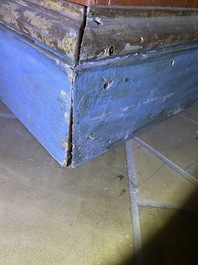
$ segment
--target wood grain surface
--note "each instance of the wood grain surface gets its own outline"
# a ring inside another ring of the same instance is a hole
[[[165,49],[181,45],[185,47],[192,43],[196,44],[198,41],[198,9],[177,9],[165,8],[135,7],[124,8],[108,6],[102,8],[99,6],[92,6],[87,13],[87,20],[82,39],[80,55],[79,57],[81,61],[99,60],[112,57],[123,56],[154,50]]]
[[[192,1],[186,0],[70,0],[70,2],[72,2],[87,6],[92,5],[113,5],[132,6],[161,6],[178,7],[197,8],[198,8],[198,0],[190,0]]]
[[[24,0],[23,2],[19,0],[4,0],[0,5],[0,20],[19,32],[26,38],[29,38],[33,41],[42,43],[54,51],[62,53],[71,64],[75,64],[78,59],[79,48],[79,44],[81,33],[81,29],[84,23],[84,13],[85,7],[74,4],[63,0],[59,0],[58,4],[53,0],[40,1],[36,0]]]

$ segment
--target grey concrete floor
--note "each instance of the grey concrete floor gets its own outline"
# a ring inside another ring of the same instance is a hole
[[[36,140],[10,112],[4,105],[0,102],[0,248],[0,264],[7,265],[60,265],[64,264],[73,265],[126,265],[130,264],[145,265],[193,265],[197,263],[198,243],[198,115],[198,104],[195,104],[181,113],[147,130],[128,142],[89,162],[75,169],[61,168]]]

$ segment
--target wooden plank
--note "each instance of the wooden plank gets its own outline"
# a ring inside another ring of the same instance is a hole
[[[18,37],[4,29],[0,28],[0,52],[1,56],[0,65],[0,98],[37,139],[60,164],[66,164],[68,159],[67,155],[70,147],[70,115],[71,105],[70,90],[71,86],[70,69],[57,58],[49,56],[35,48],[32,45],[25,42]]]
[[[0,20],[13,28],[17,30],[25,36],[33,41],[38,41],[47,48],[53,49],[56,53],[60,52],[71,64],[75,64],[78,59],[79,51],[79,45],[81,38],[81,33],[84,23],[84,7],[69,3],[63,0],[58,1],[52,0],[39,1],[37,0],[6,0],[0,3]]]
[[[177,7],[194,8],[198,8],[198,0],[188,1],[190,0],[70,0],[70,2],[72,2],[80,4],[85,6],[96,5],[111,5],[130,6],[149,6],[173,7]]]
[[[115,60],[108,63],[101,62],[88,64],[78,67],[76,80],[73,90],[73,122],[73,164],[78,165],[93,158],[130,138],[141,129],[160,121],[180,111],[185,107],[198,100],[198,48],[186,50],[161,54],[157,53],[143,56],[137,55],[137,58],[132,57],[121,60]]]
[[[90,7],[85,16],[85,8],[62,0],[58,2],[55,0],[47,0],[43,1],[33,0],[26,0],[22,1],[16,0],[5,0],[0,6],[0,20],[17,30],[26,37],[45,46],[46,49],[51,49],[56,53],[60,53],[66,59],[69,64],[74,66],[78,61],[95,60],[107,58],[109,56],[121,56],[142,51],[167,47],[175,45],[185,44],[198,41],[198,11],[195,9],[186,10],[161,8],[134,8],[130,7],[126,8],[116,7]]]
[[[198,42],[198,9],[188,10],[190,9],[184,9],[150,8],[131,8],[109,7],[90,7],[87,14],[87,18],[86,27],[85,27],[81,46],[80,61],[82,62],[90,60],[99,60],[114,56],[123,56],[129,54],[133,54],[145,51],[155,50],[164,48],[173,47],[176,45],[186,45]]]

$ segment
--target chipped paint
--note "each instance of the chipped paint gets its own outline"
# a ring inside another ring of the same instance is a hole
[[[43,3],[46,4],[53,9],[57,10],[61,10],[61,6],[59,2],[52,1],[48,1],[45,0],[41,2],[45,2]]]
[[[4,0],[0,5],[0,46],[1,56],[0,67],[2,71],[0,77],[0,96],[21,121],[55,158],[62,166],[70,162],[75,166],[83,163],[101,154],[119,143],[124,141],[146,126],[169,117],[197,99],[197,61],[198,51],[195,45],[198,41],[198,10],[191,10],[135,8],[124,9],[116,7],[91,7],[87,9],[64,0],[46,0],[42,1],[34,0]],[[6,79],[10,72],[14,73],[10,80]]]
[[[57,44],[60,50],[65,51],[67,53],[68,53],[72,50],[74,50],[73,53],[75,53],[74,44],[73,40],[78,36],[73,36],[75,35],[74,33],[72,37],[71,38],[71,34],[65,34],[63,38],[57,39]]]
[[[18,5],[17,7],[17,5],[13,3],[14,4],[10,5],[9,4],[5,2],[6,3],[1,3],[0,8],[0,17],[4,22],[5,20],[7,24],[12,25],[14,24],[16,19],[20,17],[20,15],[18,11],[17,10]]]
[[[110,7],[90,6],[88,10],[85,28],[81,47],[80,62],[105,59],[110,56],[119,57],[147,51],[153,51],[157,49],[168,48],[172,47],[173,48],[177,45],[185,45],[198,42],[198,10],[196,9],[187,10],[164,8],[154,8],[156,9],[139,7],[138,8],[130,7],[125,8],[109,6]],[[109,52],[110,47],[114,47],[113,52]]]
[[[61,95],[64,97],[68,96],[67,95],[67,93],[63,90],[61,90]]]
[[[21,1],[13,0],[5,0],[0,6],[0,19],[9,25],[30,37],[35,39],[48,46],[57,52],[61,53],[71,61],[71,65],[78,64],[80,58],[80,63],[89,60],[101,60],[110,57],[124,56],[128,54],[146,51],[156,50],[158,48],[166,48],[198,41],[198,10],[193,9],[187,10],[176,9],[158,8],[153,9],[149,8],[137,8],[129,7],[126,9],[110,6],[101,8],[99,6],[89,7],[85,17],[85,8],[62,0],[57,1],[53,0],[37,1],[39,0],[25,0]]]
[[[48,46],[53,49],[56,53],[59,52],[63,54],[67,58],[71,61],[71,64],[75,64],[78,58],[78,47],[81,29],[84,22],[84,8],[73,4],[73,7],[65,1],[60,1],[55,3],[54,1],[46,1],[41,3],[35,0],[30,1],[26,0],[22,1],[12,0],[5,0],[5,2],[0,4],[0,19],[8,25],[19,31],[21,33],[25,34],[25,37],[40,41],[42,45],[43,44]],[[35,4],[31,3],[35,1]]]
[[[124,46],[124,51],[131,52],[135,52],[133,51],[139,50],[143,47],[139,45],[131,45],[130,43],[126,43],[125,48]]]
[[[48,19],[50,18],[42,17],[41,15],[37,15],[35,12],[31,11],[27,11],[29,10],[23,12],[24,16],[30,24],[34,27],[39,27],[40,29],[40,30],[44,31],[48,34],[50,33],[48,32],[52,29],[53,23]]]
[[[87,63],[78,67],[79,74],[77,74],[73,89],[73,161],[74,165],[80,164],[106,151],[120,143],[127,140],[140,130],[175,114],[186,106],[198,100],[198,75],[196,75],[198,62],[198,49],[194,47],[194,49],[184,50],[176,52],[174,50],[161,54],[158,52],[148,54],[142,61],[141,53],[136,61],[133,56],[122,59],[103,62]],[[173,60],[176,62],[172,68],[171,64]]]
[[[68,142],[64,141],[61,142],[61,143],[64,149],[67,150],[68,148]]]
[[[70,113],[66,112],[64,114],[65,121],[68,123],[70,122]]]

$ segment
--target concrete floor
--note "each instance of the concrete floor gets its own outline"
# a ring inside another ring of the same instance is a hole
[[[84,165],[75,169],[61,168],[12,114],[6,109],[4,105],[0,103],[0,260],[0,264],[7,265],[98,265],[126,265],[130,264],[145,265],[186,265],[197,264],[198,242],[198,114],[198,104],[160,124],[151,128],[137,137]]]

